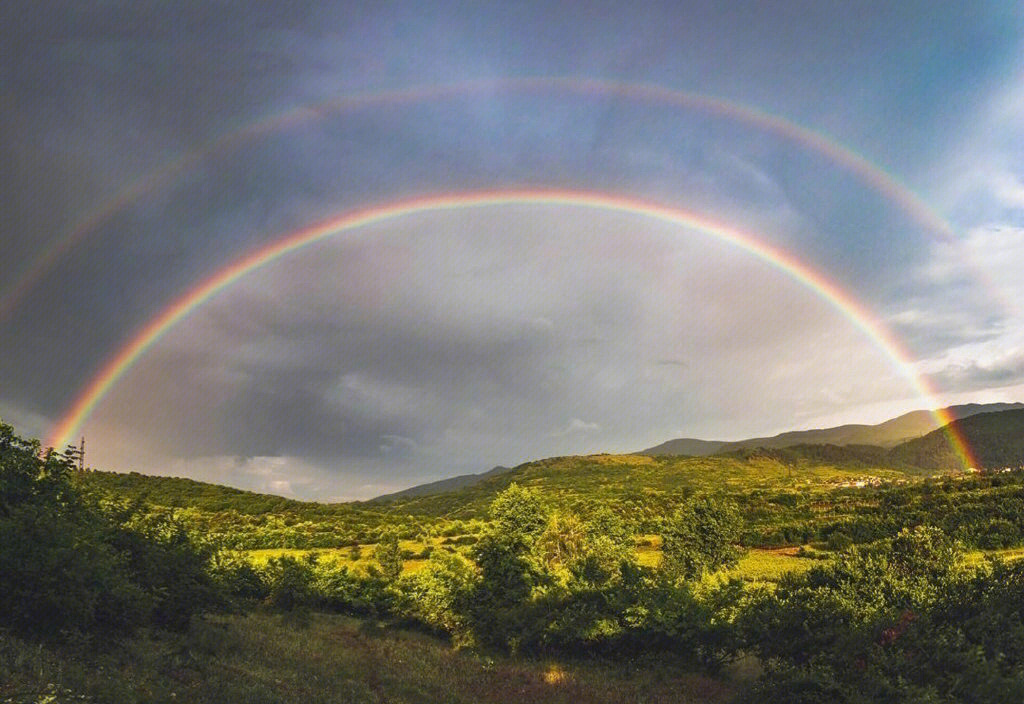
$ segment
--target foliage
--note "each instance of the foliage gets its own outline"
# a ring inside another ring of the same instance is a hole
[[[266,586],[266,594],[265,603],[280,610],[287,611],[308,608],[314,604],[315,595],[312,587],[314,571],[316,564],[315,558],[300,560],[284,556],[277,558],[272,558],[263,569],[263,576]]]
[[[411,617],[439,632],[450,634],[459,642],[468,642],[470,636],[469,607],[478,583],[478,577],[473,564],[461,556],[441,551],[432,554],[428,566],[409,579],[408,587],[410,595]]]
[[[663,569],[673,576],[691,580],[700,578],[707,573],[735,565],[742,553],[736,547],[741,530],[741,523],[737,508],[733,503],[709,497],[702,497],[688,502],[677,510],[668,522],[662,537]]]
[[[399,544],[397,531],[388,531],[381,538],[374,551],[374,557],[378,564],[383,578],[387,582],[394,582],[401,575],[403,566],[402,554]]]
[[[744,638],[767,666],[767,674],[755,696],[758,701],[776,702],[971,701],[999,702],[1019,701],[1024,692],[1021,605],[1024,594],[1021,566],[989,565],[973,572],[965,568],[959,547],[935,528],[922,527],[901,532],[896,538],[868,549],[856,549],[801,576],[784,580],[774,592],[767,592],[742,616]]]
[[[74,454],[41,451],[38,443],[17,437],[10,426],[0,423],[0,625],[26,635],[50,637],[122,634],[145,623],[184,628],[194,612],[213,606],[219,600],[207,568],[210,552],[193,541],[185,525],[166,516],[147,516],[135,505],[101,504],[74,487]]]

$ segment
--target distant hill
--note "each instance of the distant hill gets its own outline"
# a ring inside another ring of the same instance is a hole
[[[816,445],[802,444],[776,448],[742,448],[719,455],[747,460],[757,457],[773,460],[788,466],[793,466],[801,464],[828,465],[846,468],[887,468],[898,467],[902,469],[904,464],[895,462],[891,456],[891,449],[870,445],[840,445],[826,444]]]
[[[558,457],[529,462],[510,469],[501,466],[477,476],[474,482],[442,491],[424,488],[379,500],[338,504],[303,502],[180,478],[95,471],[85,472],[78,480],[87,489],[170,508],[194,508],[206,514],[233,512],[244,516],[285,515],[345,532],[353,525],[377,525],[393,516],[470,520],[485,517],[492,499],[513,482],[536,489],[552,505],[575,506],[581,510],[608,502],[631,501],[638,507],[668,504],[694,492],[755,489],[804,490],[817,485],[851,480],[866,475],[893,478],[907,477],[908,473],[900,468],[890,469],[872,461],[888,452],[882,448],[800,446],[796,448],[743,450],[733,456],[689,457],[652,457],[644,455],[600,455]]]
[[[707,456],[715,454],[725,446],[731,444],[726,441],[712,441],[689,438],[681,438],[668,441],[642,451],[638,454],[654,456],[667,455]]]
[[[185,478],[145,475],[135,472],[123,473],[93,470],[77,475],[77,480],[83,488],[167,508],[183,508],[192,507],[207,511],[218,511],[233,510],[243,514],[255,515],[293,510],[299,507],[315,505],[274,495],[262,494]]]
[[[572,506],[583,511],[595,505],[624,502],[640,506],[667,505],[688,494],[749,489],[806,491],[812,487],[851,481],[868,475],[891,479],[908,478],[921,474],[911,468],[889,466],[872,462],[872,458],[888,455],[885,448],[849,448],[834,446],[826,448],[747,450],[735,455],[718,455],[706,457],[627,455],[606,454],[558,457],[529,462],[454,491],[402,498],[374,505],[387,506],[394,515],[443,516],[450,519],[466,519],[483,517],[495,496],[514,482],[522,486],[536,489],[545,500],[556,506]]]
[[[399,499],[409,498],[454,491],[477,483],[493,476],[511,471],[510,467],[496,466],[490,470],[482,473],[459,475],[454,477],[414,486],[404,490],[379,496],[370,501],[374,502],[391,501]]]
[[[934,413],[919,409],[875,425],[851,424],[823,429],[787,432],[774,436],[735,441],[713,441],[689,438],[674,439],[637,453],[648,456],[681,456],[702,457],[724,455],[740,458],[751,456],[741,451],[761,448],[774,449],[804,447],[796,452],[770,455],[772,459],[784,463],[792,463],[799,460],[862,466],[903,466],[910,464],[890,456],[885,450],[908,440],[922,437],[938,428]],[[513,470],[497,467],[487,472],[463,475],[424,484],[375,498],[372,502],[402,500],[451,492],[470,487]],[[990,404],[968,404],[949,407],[945,410],[954,418],[963,418],[978,414],[1024,408],[1024,403],[994,403]],[[854,448],[846,452],[839,447]]]
[[[695,492],[756,489],[803,491],[815,485],[842,483],[867,475],[896,478],[960,469],[960,464],[941,429],[890,448],[859,444],[801,444],[782,447],[741,447],[705,457],[633,454],[556,457],[530,462],[512,468],[498,467],[478,475],[465,475],[420,486],[367,502],[328,504],[299,501],[179,478],[91,471],[80,476],[81,485],[107,494],[174,508],[192,507],[208,513],[231,511],[244,515],[287,514],[311,521],[331,515],[342,523],[375,524],[395,515],[459,519],[483,518],[493,497],[513,482],[536,489],[555,505],[590,506],[610,501],[635,501],[637,506],[652,505]],[[974,412],[983,406],[955,407],[953,412],[969,412],[954,423],[978,457],[981,468],[997,468],[1024,463],[1024,407],[1006,411]]]
[[[882,447],[892,447],[909,440],[921,437],[937,429],[939,425],[933,412],[919,409],[875,425],[850,424],[829,428],[787,432],[775,436],[754,438],[731,442],[707,441],[692,439],[671,440],[638,453],[651,456],[679,454],[698,456],[727,453],[750,448],[780,448],[798,445],[872,445]],[[969,404],[954,406],[945,409],[953,418],[960,419],[983,413],[1024,409],[1024,403]]]
[[[962,438],[974,456],[979,469],[997,469],[1005,467],[1018,467],[1024,465],[1024,409],[980,413],[961,418],[950,424],[952,430]],[[945,429],[939,429],[919,438],[902,444],[891,451],[890,456],[893,460],[931,470],[945,470],[961,468],[960,460],[954,452]]]

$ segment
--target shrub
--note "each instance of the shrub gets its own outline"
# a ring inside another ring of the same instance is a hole
[[[398,534],[395,530],[382,533],[380,540],[374,550],[374,557],[378,564],[382,578],[387,582],[394,582],[402,574],[403,566],[403,552],[400,548]]]
[[[264,569],[264,580],[267,586],[267,595],[264,602],[272,607],[285,611],[308,608],[314,605],[315,599],[313,588],[313,570],[316,565],[316,557],[310,556],[300,560],[287,556],[270,559]]]

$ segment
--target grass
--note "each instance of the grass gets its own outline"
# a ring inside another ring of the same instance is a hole
[[[751,549],[740,559],[737,566],[722,573],[726,577],[737,577],[745,581],[757,584],[776,582],[785,574],[806,572],[818,561],[796,556],[796,548],[785,548],[783,549]]]
[[[501,658],[452,649],[446,642],[416,632],[378,627],[345,616],[318,614],[284,616],[257,612],[242,616],[223,616],[195,621],[187,634],[150,632],[107,650],[81,646],[53,648],[27,643],[0,633],[0,703],[15,704],[26,702],[222,703],[279,704],[315,702],[378,703],[482,703],[515,701],[544,703],[615,702],[686,703],[695,702],[729,702],[737,687],[726,681],[692,673],[665,656],[649,662],[562,661]]]
[[[1007,562],[1012,562],[1024,558],[1024,548],[1019,547],[1013,548],[990,550],[983,551],[979,550],[970,551],[967,553],[966,560],[969,565],[980,565],[986,557],[997,557]]]

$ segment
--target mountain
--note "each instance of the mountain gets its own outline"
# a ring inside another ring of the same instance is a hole
[[[891,448],[857,443],[802,443],[766,447],[764,440],[784,441],[836,431],[832,437],[855,438],[865,428],[892,434],[906,432],[924,422],[934,424],[929,412],[914,412],[875,426],[853,426],[785,434],[771,438],[723,444],[714,456],[633,454],[556,457],[526,463],[511,469],[500,466],[479,474],[470,474],[421,485],[365,502],[323,504],[293,500],[179,478],[91,471],[80,476],[81,485],[112,495],[171,508],[193,507],[206,512],[232,511],[242,515],[286,513],[308,520],[323,520],[325,516],[357,516],[361,522],[383,520],[387,515],[408,514],[468,519],[483,516],[493,496],[513,482],[542,489],[546,496],[571,504],[585,497],[598,502],[625,496],[665,497],[684,493],[735,488],[761,489],[806,486],[824,482],[843,481],[866,474],[893,478],[920,475],[922,469],[940,472],[962,468],[943,430],[935,430]],[[957,406],[948,410],[958,418],[952,425],[972,449],[981,468],[998,468],[1024,464],[1024,403]],[[1013,410],[984,411],[1005,407]]]
[[[754,448],[780,448],[798,445],[869,445],[884,447],[893,447],[909,440],[921,437],[939,428],[940,424],[932,411],[919,410],[910,412],[876,425],[850,424],[829,428],[786,432],[778,435],[727,442],[686,439],[672,440],[637,453],[652,456],[678,454],[701,456],[734,452],[738,450]],[[945,410],[953,419],[963,419],[977,414],[1024,409],[1024,403],[968,404],[949,407]]]
[[[715,454],[724,446],[731,443],[724,441],[712,441],[688,438],[680,438],[667,441],[651,448],[642,451],[638,454],[654,456],[667,455],[707,456]]]
[[[490,470],[482,473],[458,475],[458,476],[418,485],[396,492],[375,497],[371,502],[378,502],[417,497],[454,491],[480,482],[491,477],[511,471],[510,467],[496,466]]]
[[[781,448],[744,448],[708,457],[598,454],[549,458],[525,463],[512,469],[498,467],[486,473],[456,478],[457,487],[434,483],[381,500],[336,504],[301,502],[183,479],[90,471],[78,477],[83,486],[108,495],[146,501],[163,507],[192,507],[199,512],[205,532],[228,540],[235,547],[299,546],[326,547],[373,540],[379,527],[398,520],[410,526],[426,526],[435,521],[470,521],[484,519],[495,496],[514,482],[538,491],[552,506],[566,507],[583,514],[599,506],[618,504],[639,520],[653,524],[683,496],[722,492],[753,497],[758,511],[776,512],[768,498],[802,496],[865,482],[865,478],[907,480],[962,468],[942,429],[891,448],[861,445],[798,445]],[[1024,408],[1008,411],[972,414],[951,424],[979,457],[978,466],[994,469],[1024,464]],[[259,524],[258,536],[250,528]]]
[[[974,462],[979,469],[995,469],[1024,466],[1024,409],[980,413],[961,418],[951,423],[949,428],[962,439],[974,457]],[[890,450],[890,457],[895,461],[932,470],[958,469],[962,466],[950,443],[946,428],[931,432],[920,438],[902,444]]]

